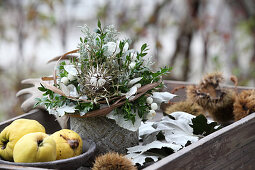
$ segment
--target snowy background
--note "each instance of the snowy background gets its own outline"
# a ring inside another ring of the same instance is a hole
[[[96,26],[98,17],[104,25],[114,24],[122,34],[123,38],[131,38],[132,46],[137,49],[144,43],[148,43],[150,50],[148,55],[153,58],[155,71],[159,67],[167,65],[173,66],[173,71],[164,79],[198,82],[203,74],[217,70],[223,72],[226,78],[233,74],[239,77],[239,85],[254,86],[255,82],[255,4],[252,0],[235,1],[231,0],[142,0],[138,1],[134,0],[125,1],[115,0],[75,0],[71,1],[65,0],[1,0],[0,5],[0,90],[0,121],[23,113],[20,106],[25,97],[19,98],[15,96],[16,92],[26,86],[20,84],[21,79],[36,78],[52,74],[53,64],[46,64],[48,60],[76,48],[81,34],[79,26],[86,24],[93,30]],[[226,83],[230,83],[227,79]]]

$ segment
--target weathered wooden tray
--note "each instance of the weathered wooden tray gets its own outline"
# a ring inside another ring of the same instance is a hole
[[[205,170],[213,169],[217,170],[222,169],[234,169],[232,170],[241,169],[247,170],[250,169],[255,169],[255,113],[254,113],[246,117],[205,137],[200,140],[169,156],[144,169],[146,170],[159,169],[157,170],[180,169],[186,169]],[[174,88],[178,86],[185,85],[183,86],[190,85],[190,83],[184,82],[169,81],[165,81],[166,86],[165,90],[170,91]],[[177,100],[181,100],[185,99],[185,90],[179,90],[176,94],[180,96]],[[254,89],[249,87],[238,87],[239,91],[246,89]],[[232,89],[234,86],[225,86]]]
[[[195,170],[204,169],[255,169],[255,113],[250,115],[228,126],[223,128],[216,132],[203,138],[197,142],[192,144],[177,152],[144,169],[146,170],[159,169],[197,169]],[[20,118],[25,118],[38,120],[46,129],[48,129],[47,133],[52,133],[60,129],[59,123],[55,120],[54,116],[50,115],[46,112],[41,110],[34,110],[30,112],[6,121],[1,123],[0,124],[0,131],[14,120]],[[186,82],[169,81],[165,81],[166,86],[165,90],[170,91],[174,88],[181,85],[185,86],[191,84]],[[7,165],[1,165],[0,163],[0,168],[7,169],[27,169],[24,167],[13,166]],[[185,90],[179,90],[176,94],[180,96],[174,100],[181,100],[185,99]],[[248,89],[248,87],[238,87],[238,90]],[[231,85],[229,88],[233,88]]]

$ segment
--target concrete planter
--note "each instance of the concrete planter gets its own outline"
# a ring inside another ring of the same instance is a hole
[[[126,148],[131,147],[137,145],[139,141],[138,136],[138,131],[133,132],[126,129],[121,128],[120,126],[116,124],[114,120],[109,119],[105,117],[96,117],[84,118],[70,117],[70,129],[71,129],[78,133],[82,138],[87,139],[93,140],[96,144],[97,146],[97,151],[96,149],[97,154],[105,153],[111,151],[117,152],[119,153],[126,154]]]

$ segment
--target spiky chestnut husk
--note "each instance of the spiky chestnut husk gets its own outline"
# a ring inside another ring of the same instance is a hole
[[[186,91],[188,100],[194,101],[198,104],[203,107],[203,109],[207,111],[214,120],[220,123],[227,123],[233,120],[234,120],[233,109],[233,104],[235,100],[235,91],[231,90],[220,88],[219,83],[223,81],[223,77],[221,73],[217,72],[213,73],[211,73],[206,75],[202,80],[198,86],[187,86],[187,87]]]
[[[203,77],[203,78],[199,84],[199,86],[201,89],[208,90],[212,87],[215,89],[216,88],[219,86],[219,83],[223,82],[224,79],[222,73],[218,72],[212,72],[214,73],[209,73]]]
[[[96,158],[95,162],[93,166],[92,170],[137,170],[137,169],[133,164],[131,160],[125,157],[124,156],[117,153],[113,153],[109,152],[111,153],[107,153]]]
[[[189,113],[193,115],[197,116],[201,114],[204,114],[205,113],[202,107],[196,103],[191,101],[180,101],[182,102],[178,102],[171,105],[166,106],[163,111],[165,112],[163,113],[170,114],[177,111],[181,111]]]
[[[236,99],[235,103],[234,104],[234,112],[233,110],[234,116],[236,121],[241,119],[250,114],[255,112],[255,90],[245,90],[241,92]]]

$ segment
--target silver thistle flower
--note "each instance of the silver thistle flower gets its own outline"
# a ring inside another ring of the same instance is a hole
[[[103,66],[98,66],[97,64],[97,67],[91,67],[91,69],[89,69],[85,75],[84,90],[85,90],[84,93],[93,98],[98,97],[105,96],[108,92],[109,85],[111,84],[112,78],[112,77],[107,69]]]

